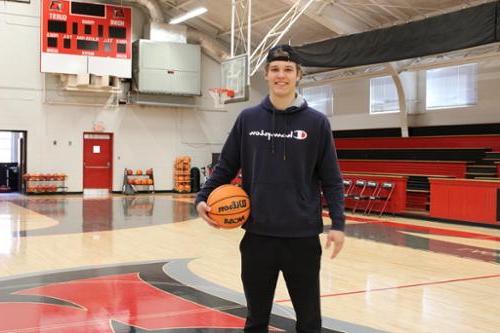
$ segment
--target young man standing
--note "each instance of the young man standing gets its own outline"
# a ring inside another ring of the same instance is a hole
[[[218,164],[198,195],[195,202],[198,213],[209,225],[217,226],[206,214],[210,209],[205,202],[212,189],[230,182],[241,167],[243,178],[242,187],[249,194],[251,202],[251,213],[249,219],[243,227],[246,231],[240,244],[241,260],[241,274],[248,310],[245,332],[267,332],[276,284],[280,270],[284,277],[297,318],[296,332],[321,332],[320,291],[319,281],[320,263],[322,251],[319,236],[323,231],[321,200],[321,189],[327,201],[332,224],[327,236],[327,248],[334,244],[331,259],[338,254],[344,242],[344,203],[342,178],[339,169],[329,121],[324,115],[310,108],[302,97],[296,94],[296,88],[302,74],[298,58],[289,45],[280,45],[271,49],[268,54],[265,77],[268,83],[269,95],[257,106],[243,110],[236,121],[222,150]]]

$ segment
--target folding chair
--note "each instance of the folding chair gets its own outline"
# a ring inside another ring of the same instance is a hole
[[[383,182],[375,193],[369,197],[369,201],[364,213],[370,214],[374,208],[378,203],[383,205],[378,216],[382,216],[391,198],[393,192],[395,188],[395,184],[390,182]]]
[[[366,185],[366,181],[364,180],[351,180],[352,183],[348,192],[344,194],[344,197],[346,201],[346,209],[348,205],[351,206],[352,202],[353,199],[354,201],[354,197],[359,196],[360,194],[364,189]]]
[[[351,198],[352,200],[355,196],[359,196],[366,186],[366,181],[364,180],[355,180],[351,187],[351,188],[347,196],[347,198]]]
[[[355,213],[358,207],[361,202],[368,202],[369,198],[377,191],[378,187],[378,183],[375,181],[366,181],[364,186],[361,192],[357,195],[353,196],[353,198],[356,202],[353,207],[353,208],[352,212]]]
[[[353,186],[353,181],[349,179],[345,179],[343,180],[344,190],[344,198],[347,198],[349,195]],[[321,206],[323,207],[327,207],[327,203],[325,198],[324,197],[323,192],[321,192]]]
[[[347,198],[351,192],[351,191],[353,187],[353,181],[349,179],[345,179],[343,180],[344,188],[344,198]]]

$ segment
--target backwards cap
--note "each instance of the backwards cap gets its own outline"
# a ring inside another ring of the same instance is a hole
[[[277,61],[277,60],[294,62],[300,65],[300,61],[298,55],[296,54],[294,49],[289,45],[284,44],[282,45],[278,45],[270,49],[269,51],[266,59],[267,63],[269,63],[273,61]]]

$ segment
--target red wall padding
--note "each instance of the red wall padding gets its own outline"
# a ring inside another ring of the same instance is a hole
[[[430,179],[431,189],[431,197],[430,216],[434,217],[464,221],[494,224],[498,225],[497,216],[497,194],[500,187],[500,182],[492,181],[491,182],[466,179]]]
[[[345,149],[366,148],[370,149],[381,148],[463,148],[490,148],[494,151],[500,151],[500,135],[466,135],[462,136],[448,136],[416,137],[403,138],[399,137],[371,138],[336,138],[335,142],[337,149]]]
[[[409,175],[423,175],[446,176],[451,176],[464,179],[466,170],[467,162],[451,162],[413,161],[394,161],[386,160],[382,161],[360,160],[339,160],[340,167],[343,172],[385,173],[395,173]]]

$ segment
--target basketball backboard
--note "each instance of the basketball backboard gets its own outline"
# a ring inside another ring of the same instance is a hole
[[[226,99],[225,104],[230,103],[246,101],[249,99],[248,72],[248,66],[247,55],[243,54],[223,61],[221,65],[221,75],[222,79],[221,86],[223,88],[229,89],[234,91],[234,97]]]

